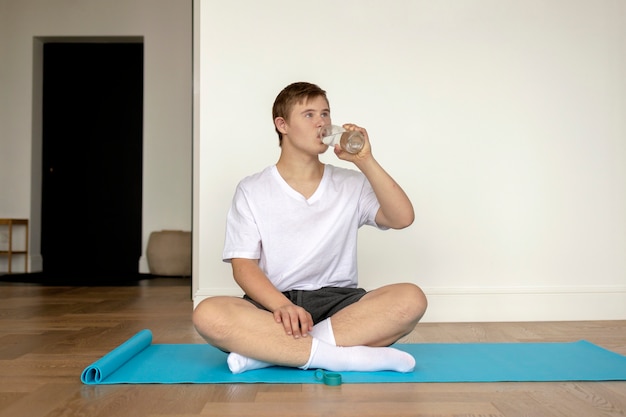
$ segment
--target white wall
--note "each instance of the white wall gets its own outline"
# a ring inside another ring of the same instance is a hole
[[[140,262],[140,272],[148,272],[144,249],[151,231],[166,229],[191,230],[192,92],[192,1],[149,0],[0,0],[0,217],[31,218],[31,270],[41,270],[40,243],[40,193],[41,189],[40,156],[41,137],[40,124],[40,82],[36,75],[41,44],[33,38],[76,37],[144,37],[144,142],[143,185],[143,256]],[[81,225],[67,225],[77,230]]]
[[[294,81],[313,81],[328,90],[334,122],[355,122],[368,128],[375,156],[400,183],[415,203],[417,221],[408,230],[384,232],[362,228],[359,247],[361,285],[368,289],[398,281],[412,281],[423,287],[431,301],[425,321],[626,319],[626,35],[626,3],[620,0],[470,0],[321,1],[308,3],[274,0],[259,3],[253,0],[196,0],[196,117],[195,136],[194,301],[208,296],[241,293],[232,279],[229,266],[221,262],[224,222],[234,188],[242,177],[276,162],[279,152],[271,118],[271,104],[281,88]],[[324,162],[337,163],[331,152],[323,156]]]

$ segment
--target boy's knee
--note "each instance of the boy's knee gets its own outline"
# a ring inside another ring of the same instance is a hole
[[[194,310],[192,316],[192,322],[199,334],[212,343],[224,337],[230,327],[226,321],[226,306],[221,297],[215,297],[202,300]]]
[[[421,288],[414,284],[410,283],[402,284],[399,292],[401,301],[402,308],[405,310],[406,317],[416,322],[420,320],[426,311],[428,303],[426,297]]]

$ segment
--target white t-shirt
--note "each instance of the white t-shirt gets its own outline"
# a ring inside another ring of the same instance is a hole
[[[238,185],[227,218],[226,233],[223,260],[228,263],[232,258],[258,259],[260,267],[279,291],[298,290],[315,290],[327,286],[353,288],[357,286],[357,229],[365,224],[376,226],[375,217],[380,205],[366,177],[359,171],[340,168],[326,164],[321,182],[313,195],[308,199],[290,187],[280,175],[275,165],[242,180]]]

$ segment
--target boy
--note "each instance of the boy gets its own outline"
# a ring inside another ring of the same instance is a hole
[[[384,370],[411,372],[416,363],[412,355],[388,346],[412,331],[424,313],[427,305],[426,297],[416,285],[409,283],[388,285],[368,292],[358,288],[356,249],[358,228],[366,224],[383,229],[408,227],[414,220],[413,207],[403,190],[373,158],[366,129],[348,123],[344,128],[361,132],[365,138],[365,146],[356,154],[350,154],[336,145],[334,151],[339,159],[352,162],[360,171],[338,168],[320,161],[318,156],[328,149],[319,136],[320,126],[331,124],[330,109],[325,91],[313,84],[300,82],[288,86],[277,96],[273,108],[274,125],[279,137],[281,152],[278,163],[239,182],[228,214],[223,260],[231,263],[234,278],[245,294],[244,298],[230,297],[212,297],[201,302],[194,311],[193,320],[197,330],[211,344],[229,353],[228,368],[234,373],[275,365],[336,371],[371,371]]]

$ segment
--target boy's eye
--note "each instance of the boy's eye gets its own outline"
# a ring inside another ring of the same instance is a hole
[[[308,118],[309,118],[313,117],[313,113],[311,112],[307,112],[306,114],[305,112],[305,117]]]
[[[328,116],[330,115],[329,112],[322,112],[321,115],[324,118],[330,117]]]

